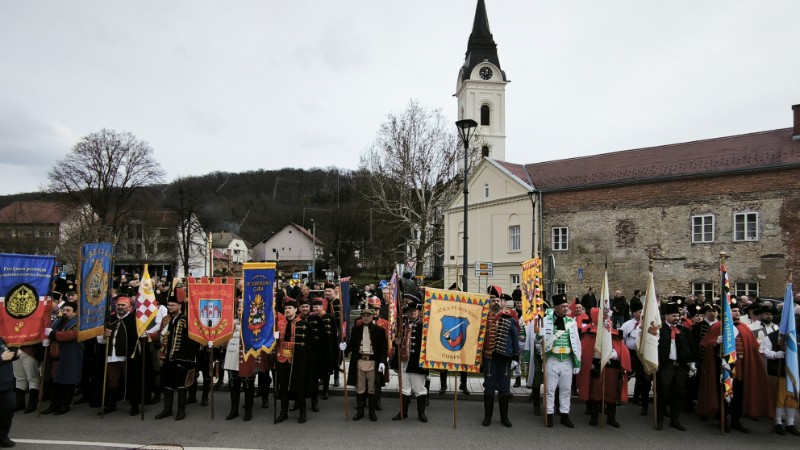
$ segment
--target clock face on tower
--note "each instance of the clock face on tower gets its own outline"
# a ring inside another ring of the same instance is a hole
[[[488,80],[492,77],[493,73],[490,67],[484,67],[479,70],[479,73],[480,77],[484,80]]]

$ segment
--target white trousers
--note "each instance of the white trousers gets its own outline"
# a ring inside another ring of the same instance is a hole
[[[25,391],[32,389],[39,389],[40,381],[40,365],[37,359],[29,355],[23,351],[18,351],[19,359],[12,362],[13,371],[16,381],[16,388]],[[48,351],[47,347],[44,351]]]
[[[571,389],[573,370],[573,363],[572,358],[562,361],[551,358],[545,358],[546,369],[545,373],[547,378],[546,405],[546,414],[554,414],[554,401],[556,388],[559,389],[560,412],[566,414],[570,412]]]
[[[427,390],[425,386],[426,376],[422,374],[406,372],[407,367],[407,363],[403,363],[402,366],[403,387],[402,392],[403,395],[410,396],[413,391],[416,396],[422,396],[427,395]]]

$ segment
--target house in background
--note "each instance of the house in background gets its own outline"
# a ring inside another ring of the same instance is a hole
[[[251,260],[249,245],[241,237],[231,232],[225,231],[221,232],[212,233],[212,237],[211,246],[214,251],[218,251],[226,256],[225,263],[228,270],[234,273],[240,273],[242,264]],[[214,264],[215,272],[217,271],[216,255]]]
[[[0,252],[7,253],[30,254],[56,254],[61,239],[68,231],[69,218],[73,210],[56,202],[36,201],[22,201],[12,203],[0,210]]]
[[[253,247],[252,255],[254,260],[261,261],[277,261],[279,270],[286,272],[306,271],[312,264],[314,252],[316,248],[316,260],[324,254],[324,243],[318,239],[306,228],[291,222],[277,231],[271,232],[263,236]]]

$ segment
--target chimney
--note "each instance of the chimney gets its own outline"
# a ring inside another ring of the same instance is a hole
[[[793,141],[800,141],[800,104],[792,106],[794,114]]]

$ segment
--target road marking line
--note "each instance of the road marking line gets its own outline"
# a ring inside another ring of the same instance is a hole
[[[47,445],[70,446],[86,446],[129,449],[148,448],[180,448],[184,450],[256,450],[258,449],[235,448],[211,447],[200,447],[172,446],[168,444],[140,444],[120,443],[81,441],[47,440],[33,439],[22,439],[14,438],[15,442],[21,443]]]

